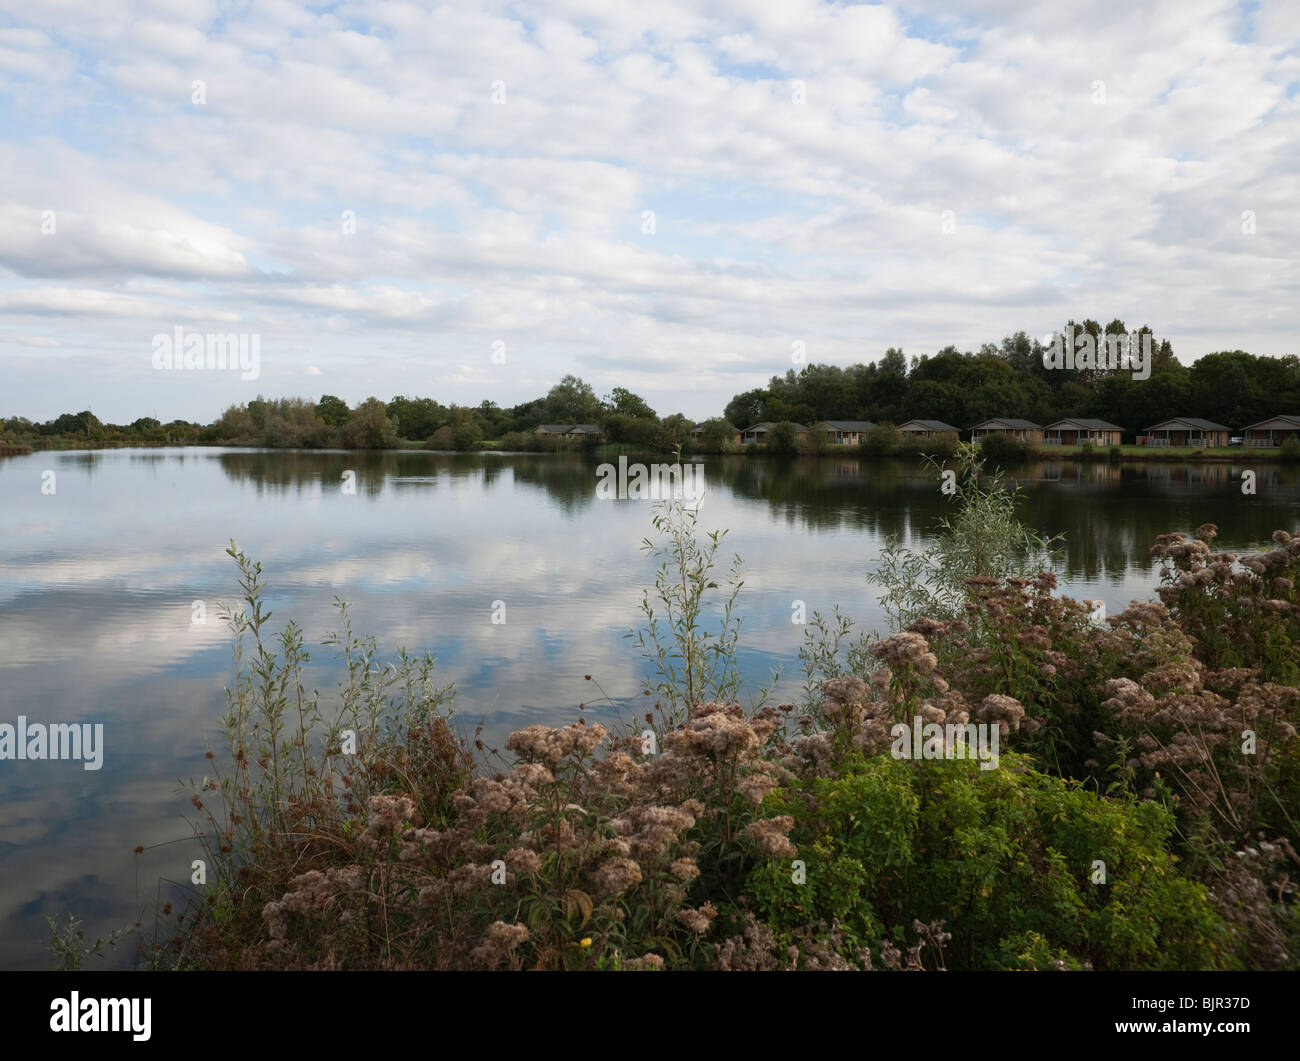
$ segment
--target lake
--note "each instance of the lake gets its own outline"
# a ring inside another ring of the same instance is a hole
[[[0,720],[103,724],[102,769],[66,761],[0,761],[0,968],[35,969],[51,966],[45,915],[83,917],[89,939],[130,923],[156,900],[160,879],[188,880],[192,847],[179,780],[206,774],[205,748],[224,754],[217,723],[233,673],[230,635],[217,615],[218,602],[237,600],[236,566],[224,552],[230,540],[263,564],[274,630],[293,617],[314,649],[313,678],[327,700],[339,673],[324,636],[338,628],[335,595],[349,602],[354,630],[375,636],[382,651],[433,652],[442,683],[455,682],[457,719],[467,733],[480,721],[496,747],[514,727],[572,722],[580,703],[600,697],[587,673],[618,703],[587,708],[588,718],[644,710],[646,665],[624,633],[640,625],[641,589],[653,587],[655,562],[640,550],[654,508],[649,501],[597,499],[597,459],[568,455],[298,452],[190,448],[51,452],[0,459]],[[919,462],[832,458],[792,460],[707,456],[701,528],[728,528],[724,558],[739,552],[747,574],[740,597],[742,674],[753,689],[784,667],[777,700],[796,700],[804,679],[797,655],[804,628],[791,622],[793,601],[828,615],[836,603],[863,628],[878,627],[882,615],[865,577],[890,533],[921,543],[951,505]],[[1158,573],[1147,553],[1156,534],[1215,522],[1222,547],[1244,551],[1300,524],[1300,470],[1261,463],[1253,497],[1241,492],[1243,464],[1039,463],[1018,470],[1023,519],[1041,534],[1066,534],[1065,592],[1104,601],[1110,614],[1151,595]],[[505,623],[492,623],[495,601],[504,603]],[[129,944],[107,961],[129,965]]]

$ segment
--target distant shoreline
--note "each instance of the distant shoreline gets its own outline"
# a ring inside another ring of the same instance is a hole
[[[0,444],[0,456],[19,456],[42,452],[65,452],[128,449],[180,448],[261,450],[274,452],[341,453],[421,452],[466,455],[478,452],[548,455],[585,455],[604,458],[612,455],[649,456],[661,461],[672,454],[615,444],[589,448],[577,446],[554,450],[503,450],[491,441],[471,450],[427,449],[424,443],[404,440],[398,447],[369,449],[278,447],[232,442],[81,440],[54,437],[16,444]],[[1274,463],[1284,462],[1280,447],[1264,449],[1239,446],[1204,449],[1123,445],[1117,458],[1111,455],[1110,448],[1097,447],[1089,451],[1075,445],[1039,449],[1022,458],[999,459],[996,463],[1008,467],[1056,459],[1090,463],[1149,462],[1164,463],[1231,463],[1244,461]],[[892,453],[865,452],[856,446],[834,447],[825,451],[790,454],[771,453],[757,444],[725,451],[683,450],[683,456],[702,457],[715,456],[766,457],[785,459],[905,459],[920,456],[920,452]]]

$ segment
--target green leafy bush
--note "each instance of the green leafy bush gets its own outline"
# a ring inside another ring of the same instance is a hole
[[[795,820],[789,835],[806,867],[806,883],[793,883],[789,862],[772,862],[755,870],[748,884],[761,920],[771,926],[782,945],[809,923],[835,924],[841,939],[840,956],[853,961],[863,949],[905,948],[915,924],[944,923],[952,938],[941,954],[949,969],[1093,968],[1098,969],[1214,969],[1234,966],[1231,928],[1210,904],[1205,887],[1184,878],[1166,846],[1173,829],[1172,814],[1156,804],[1106,798],[1032,769],[1023,757],[1008,754],[993,771],[969,761],[905,761],[883,756],[846,758],[833,775],[769,795],[766,806]]]
[[[976,446],[961,445],[953,468],[947,469],[937,460],[928,461],[936,480],[948,470],[955,472],[951,497],[955,511],[936,525],[932,546],[922,552],[903,548],[898,537],[890,537],[875,568],[867,576],[868,582],[884,590],[880,600],[894,630],[902,630],[918,618],[949,619],[961,617],[972,592],[967,579],[1031,576],[1053,565],[1060,539],[1044,539],[1028,531],[1015,516],[1020,493],[1003,489],[996,482],[986,487],[980,482],[984,466]]]
[[[956,455],[962,444],[955,432],[939,432],[932,434],[914,434],[910,436],[904,436],[900,448],[902,453],[933,457],[942,459]]]
[[[719,453],[726,452],[731,445],[734,435],[734,427],[726,420],[722,418],[712,418],[703,422],[700,442],[698,446],[700,452],[711,453]]]
[[[782,421],[773,425],[769,431],[766,441],[767,450],[772,453],[785,455],[794,454],[798,447],[798,435],[794,424],[790,421]]]
[[[882,423],[874,426],[862,435],[859,445],[862,452],[867,455],[884,456],[895,455],[901,451],[902,441],[902,431],[892,423]]]
[[[1030,456],[1031,448],[1028,443],[1005,434],[990,434],[983,437],[979,444],[980,453],[985,461],[1008,463],[1023,461]]]

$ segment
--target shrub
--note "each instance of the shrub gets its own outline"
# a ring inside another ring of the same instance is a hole
[[[1211,546],[1219,531],[1214,524],[1203,524],[1192,538],[1181,532],[1158,536],[1151,554],[1162,562],[1161,587],[1156,591],[1183,633],[1190,637],[1197,659],[1211,670],[1250,668],[1267,681],[1300,683],[1300,599],[1296,587],[1300,577],[1300,538],[1279,530],[1273,534],[1273,548],[1257,554],[1214,553]]]
[[[870,455],[895,455],[900,451],[902,443],[902,433],[899,428],[891,423],[881,423],[868,430],[861,438],[859,445],[863,453]]]
[[[798,447],[798,435],[794,424],[789,421],[782,421],[772,425],[765,444],[770,453],[787,455],[795,453]]]
[[[620,413],[612,413],[605,416],[601,425],[607,442],[626,445],[629,452],[648,452],[657,448],[661,438],[661,426],[657,420]]]
[[[918,434],[910,438],[904,437],[901,447],[902,452],[912,454],[942,458],[954,456],[958,451],[961,444],[956,434],[952,432],[940,432],[933,434]]]
[[[451,442],[451,448],[460,451],[470,451],[479,448],[483,439],[483,431],[477,422],[468,417],[461,419],[452,429]]]
[[[449,425],[444,425],[434,431],[427,440],[424,447],[427,450],[437,450],[444,451],[454,449],[455,430]]]
[[[1284,441],[1283,445],[1279,448],[1279,457],[1282,461],[1290,463],[1300,462],[1300,437],[1293,435]]]
[[[734,433],[734,428],[729,422],[721,418],[713,418],[703,422],[702,427],[701,439],[698,445],[701,452],[719,453],[724,452],[733,439]]]
[[[537,451],[540,447],[539,438],[535,433],[515,431],[504,434],[502,438],[502,448],[506,450],[529,452]]]
[[[1024,460],[1030,455],[1030,447],[1028,443],[1005,434],[991,434],[983,437],[979,444],[980,455],[987,461],[1011,463]]]
[[[827,429],[813,427],[808,429],[805,435],[798,440],[797,447],[800,452],[815,455],[822,455],[831,451],[833,447]]]
[[[903,549],[897,536],[888,537],[877,568],[868,575],[868,581],[884,590],[880,603],[896,631],[923,617],[942,620],[962,617],[971,594],[968,579],[1032,576],[1054,563],[1053,551],[1059,544],[1058,539],[1043,539],[1031,533],[1018,521],[1015,514],[1020,492],[1009,492],[995,484],[986,490],[979,480],[985,465],[975,446],[962,445],[958,455],[954,516],[939,521],[932,547],[923,553]],[[943,469],[933,458],[930,463],[937,477]]]
[[[1019,756],[1004,756],[997,769],[983,770],[974,761],[907,761],[881,755],[865,758],[855,752],[836,765],[833,776],[811,778],[767,798],[770,809],[795,821],[789,835],[806,866],[806,883],[794,884],[788,863],[773,862],[757,867],[749,883],[760,920],[772,927],[779,945],[793,942],[800,927],[820,923],[838,929],[837,954],[850,961],[872,954],[889,966],[889,952],[908,949],[908,929],[922,934],[907,964],[958,969],[1092,968],[1097,969],[1215,969],[1231,963],[1232,931],[1200,886],[1180,874],[1166,845],[1173,830],[1172,814],[1154,803],[1105,799],[1060,779],[1036,772]],[[946,924],[949,946],[925,947],[925,925]],[[1097,861],[1105,863],[1106,884],[1092,884]]]
[[[1051,940],[1054,950],[1105,967],[1155,967],[1152,946],[1185,948],[1174,961],[1192,967],[1294,967],[1300,929],[1287,863],[1294,858],[1294,825],[1287,810],[1296,803],[1300,689],[1259,684],[1242,671],[1198,672],[1193,643],[1157,604],[1136,604],[1103,627],[1094,624],[1084,604],[1054,595],[1055,579],[1046,574],[1027,586],[1023,579],[980,580],[966,620],[915,622],[904,632],[868,648],[875,663],[868,682],[849,675],[824,682],[825,699],[810,716],[822,729],[794,742],[800,757],[812,761],[816,776],[838,784],[860,753],[874,766],[889,746],[892,724],[921,714],[927,721],[962,725],[976,718],[1006,724],[999,774],[1021,772],[1008,764],[1022,750],[1050,769],[1053,786],[1073,777],[1113,803],[1123,801],[1155,831],[1140,860],[1157,873],[1160,899],[1147,907],[1143,896],[1125,895],[1142,923],[1164,915],[1164,902],[1178,902],[1190,918],[1175,929],[1176,944],[1151,937],[1138,949],[1110,950],[1100,924],[1120,910],[1112,906],[1087,914],[1089,951],[1070,946],[1027,912],[1057,903],[1003,868],[997,872],[1025,915],[1011,927]],[[848,835],[830,823],[824,805],[810,803],[805,785],[786,808],[806,806],[824,840]],[[909,918],[927,921],[932,911],[924,905],[884,906],[897,916],[876,918],[898,939]],[[852,867],[835,863],[836,850],[818,850],[815,857],[839,879],[853,883]],[[1174,874],[1157,847],[1185,858],[1189,875]],[[921,895],[916,875],[905,876],[897,896]],[[1258,731],[1253,755],[1240,754],[1245,728]],[[1134,827],[1115,820],[1091,834],[1095,840],[1112,827],[1131,837]],[[951,929],[955,935],[970,931],[968,909]],[[790,840],[806,851],[807,837],[796,824]],[[840,910],[838,928],[848,938],[853,924]],[[941,843],[916,862],[927,864],[944,851]],[[1176,841],[1169,825],[1176,814],[1184,841]],[[878,838],[875,857],[896,848]],[[799,911],[811,921],[827,915],[820,909]],[[1060,839],[1050,834],[1043,843],[1061,852]],[[963,835],[958,825],[945,825],[942,835]],[[1023,823],[1013,835],[1033,835]],[[986,947],[987,967],[999,967]],[[1201,944],[1215,939],[1210,955]]]

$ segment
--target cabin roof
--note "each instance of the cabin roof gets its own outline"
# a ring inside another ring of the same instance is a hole
[[[959,429],[953,426],[937,420],[911,419],[900,425],[900,430],[916,430],[934,432],[950,432],[959,433]]]
[[[1046,426],[1043,430],[1050,430],[1065,426],[1094,431],[1116,431],[1123,432],[1123,427],[1096,418],[1063,418]]]
[[[1018,430],[1041,430],[1043,426],[1025,419],[1011,418],[992,418],[975,425],[971,430],[975,430],[991,426],[996,426]]]
[[[1281,414],[1248,426],[1242,430],[1250,430],[1276,428],[1289,429],[1300,429],[1300,416]]]
[[[1183,425],[1204,431],[1230,431],[1229,427],[1202,418],[1190,417],[1174,417],[1146,429],[1147,432],[1162,430],[1176,429],[1176,425]]]

